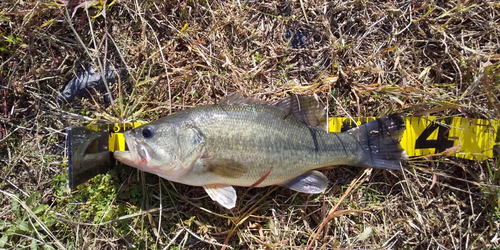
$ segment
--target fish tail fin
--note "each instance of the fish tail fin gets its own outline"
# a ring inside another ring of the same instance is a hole
[[[399,114],[391,114],[377,119],[350,130],[348,132],[356,137],[361,146],[363,153],[359,160],[358,166],[384,169],[397,170],[401,169],[402,163],[408,159],[408,155],[401,146],[400,142],[405,126],[402,116]]]

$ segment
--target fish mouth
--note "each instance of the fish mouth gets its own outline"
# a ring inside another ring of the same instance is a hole
[[[129,150],[127,151],[115,151],[113,155],[115,159],[127,165],[139,168],[146,167],[149,161],[150,157],[145,144],[132,138],[129,131],[124,133],[124,137]]]

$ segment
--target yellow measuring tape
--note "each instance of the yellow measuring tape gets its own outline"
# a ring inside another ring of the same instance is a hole
[[[462,158],[481,161],[498,155],[500,150],[500,120],[467,119],[458,117],[448,118],[431,117],[405,117],[406,130],[405,130],[401,141],[401,145],[410,157],[437,154],[449,151],[453,152],[452,155]],[[350,118],[331,118],[329,121],[329,132],[340,132],[345,131],[356,126]],[[372,117],[366,118],[353,118],[357,125],[376,119]]]
[[[472,160],[476,160],[481,161],[490,158],[492,158],[500,153],[500,120],[467,119],[458,117],[446,118],[433,117],[405,117],[406,129],[401,140],[401,144],[410,157],[436,154],[451,151],[454,156]],[[109,145],[109,151],[120,151],[125,150],[126,144],[123,135],[124,131],[137,127],[145,123],[134,122],[136,123],[128,123],[97,125],[86,126],[88,128],[97,131],[102,131],[106,130],[110,132]],[[329,132],[342,132],[350,129],[375,119],[374,117],[352,118],[329,118]]]

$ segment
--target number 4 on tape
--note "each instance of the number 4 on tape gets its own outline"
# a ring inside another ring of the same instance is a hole
[[[402,145],[410,156],[420,156],[441,153],[453,147],[458,147],[453,153],[456,157],[480,161],[493,157],[498,154],[500,135],[498,132],[500,125],[500,121],[496,120],[469,119],[459,117],[440,119],[436,117],[407,117],[405,121],[406,123],[406,130],[402,140]]]
[[[435,153],[440,153],[444,151],[453,147],[455,142],[454,140],[450,140],[448,135],[450,128],[451,123],[451,119],[448,118],[443,120],[444,125],[437,122],[431,122],[423,131],[415,141],[415,149],[435,149]],[[436,139],[429,139],[432,135],[437,132]]]

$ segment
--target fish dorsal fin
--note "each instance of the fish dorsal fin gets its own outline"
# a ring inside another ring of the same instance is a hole
[[[277,102],[275,105],[283,110],[288,114],[290,114],[297,118],[298,120],[311,127],[317,128],[318,127],[324,127],[326,120],[324,107],[312,96],[289,96]]]
[[[203,186],[203,187],[212,200],[216,201],[217,202],[224,207],[228,209],[231,209],[235,207],[237,197],[235,189],[231,186],[230,185],[216,184],[211,184],[209,185]]]
[[[316,171],[312,171],[304,174],[293,179],[282,185],[283,186],[299,192],[313,194],[322,193],[327,187],[328,181],[327,177],[320,172]]]
[[[219,101],[219,104],[268,104],[268,102],[254,98],[250,97],[244,97],[242,96],[238,93],[231,93],[226,96]]]
[[[240,163],[231,159],[221,158],[206,158],[201,160],[202,164],[206,167],[206,171],[210,173],[224,177],[231,178],[236,178],[240,177],[248,171],[247,167]]]

